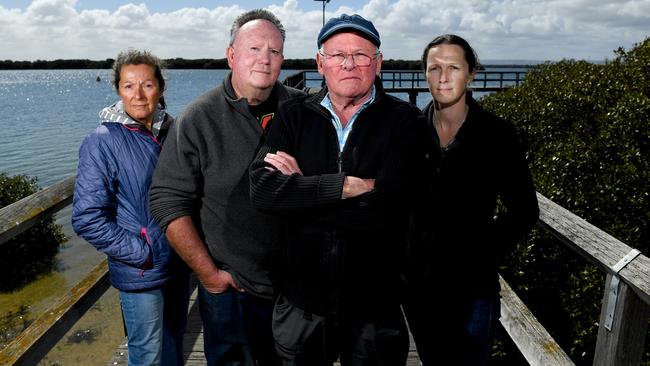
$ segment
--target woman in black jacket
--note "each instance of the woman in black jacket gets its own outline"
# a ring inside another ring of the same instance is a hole
[[[409,296],[404,308],[423,365],[435,365],[438,358],[456,357],[455,365],[482,365],[486,362],[490,343],[499,317],[500,306],[497,261],[511,250],[515,242],[529,232],[538,217],[537,199],[523,149],[512,125],[479,107],[467,89],[478,69],[478,61],[473,49],[464,39],[455,35],[444,35],[436,38],[425,47],[422,59],[425,74],[433,100],[424,110],[430,127],[429,142],[430,165],[425,168],[429,176],[426,192],[413,217],[409,247]]]

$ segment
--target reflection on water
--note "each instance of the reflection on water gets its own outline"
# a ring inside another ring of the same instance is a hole
[[[15,313],[19,311],[22,306],[27,306],[27,314],[25,316],[33,320],[35,316],[29,314],[39,314],[45,310],[49,304],[42,301],[34,301],[31,299],[42,298],[47,299],[56,296],[66,284],[66,279],[61,273],[55,272],[54,273],[42,276],[37,280],[32,282],[21,289],[7,294],[0,294],[0,308],[4,312],[10,312]]]
[[[60,290],[67,280],[59,273],[53,273],[48,275],[43,276],[27,285],[21,289],[7,294],[0,294],[0,309],[2,309],[2,314],[0,314],[0,339],[2,342],[0,348],[4,348],[5,344],[10,341],[35,320],[48,306],[47,301],[35,301],[32,299],[49,299],[54,298],[59,295]]]
[[[22,288],[10,293],[0,293],[0,342],[0,349],[5,346],[5,342],[15,337],[19,332],[42,314],[104,258],[93,247],[74,235],[70,226],[70,206],[59,212],[57,223],[63,226],[65,235],[72,239],[63,244],[57,257],[58,264],[57,270],[50,274],[44,275]],[[91,307],[88,311],[71,329],[39,364],[45,366],[85,365],[104,364],[112,357],[113,352],[124,336],[118,294],[116,290],[111,287],[101,299]]]
[[[111,287],[103,297],[96,303],[87,312],[46,356],[37,365],[42,366],[99,365],[104,365],[108,363],[118,345],[123,339],[125,335],[123,329],[119,303],[118,291]]]

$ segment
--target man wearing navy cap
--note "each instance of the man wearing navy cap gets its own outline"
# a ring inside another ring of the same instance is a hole
[[[408,350],[408,335],[400,307],[400,263],[404,252],[408,218],[408,205],[417,180],[416,173],[424,158],[418,139],[426,125],[416,107],[385,93],[378,75],[381,68],[380,36],[373,24],[361,16],[344,14],[328,21],[319,33],[316,58],[318,69],[326,81],[325,87],[318,93],[290,100],[280,106],[276,118],[268,127],[264,140],[250,168],[251,200],[256,208],[283,217],[285,226],[285,241],[282,276],[277,280],[281,294],[274,309],[273,329],[277,350],[285,365],[330,365],[339,358],[342,365],[404,365]]]

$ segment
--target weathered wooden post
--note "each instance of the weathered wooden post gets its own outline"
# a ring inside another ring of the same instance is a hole
[[[640,365],[644,352],[645,341],[648,328],[648,319],[650,319],[650,306],[645,302],[624,282],[618,282],[618,271],[623,269],[627,264],[624,259],[620,261],[620,268],[613,267],[614,274],[608,273],[606,281],[603,301],[601,311],[599,329],[593,365],[600,366],[617,366]],[[628,263],[635,259],[631,258]]]

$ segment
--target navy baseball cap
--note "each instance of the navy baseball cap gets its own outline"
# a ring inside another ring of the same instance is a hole
[[[379,47],[381,43],[379,33],[371,22],[356,14],[351,15],[343,14],[340,16],[335,18],[331,18],[323,27],[319,33],[317,41],[317,47],[320,49],[325,40],[331,36],[344,30],[353,30],[358,32],[363,37],[370,41],[378,47]]]

